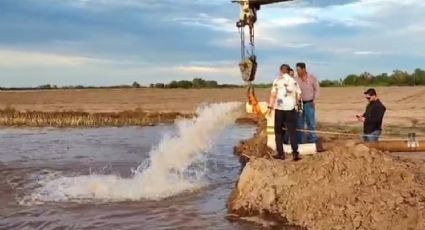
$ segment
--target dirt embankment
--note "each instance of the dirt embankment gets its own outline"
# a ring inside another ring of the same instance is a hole
[[[267,143],[266,122],[265,120],[261,120],[254,118],[250,119],[257,125],[257,129],[255,134],[251,139],[241,141],[234,149],[235,154],[239,155],[242,161],[247,162],[251,158],[260,158],[258,157],[269,158],[274,151],[267,147]]]
[[[292,224],[303,226],[309,229],[425,229],[425,169],[422,162],[416,162],[401,159],[367,147],[353,141],[340,142],[331,146],[329,150],[316,156],[306,157],[299,162],[273,160],[264,158],[269,154],[264,152],[265,146],[265,133],[260,127],[257,135],[236,148],[236,152],[250,158],[243,170],[236,187],[232,193],[228,203],[229,212],[241,216],[248,216],[265,214],[280,217],[287,220]]]

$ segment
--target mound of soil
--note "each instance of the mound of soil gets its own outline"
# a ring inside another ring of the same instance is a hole
[[[240,156],[242,160],[247,161],[251,158],[270,158],[270,156],[274,154],[274,151],[267,146],[266,120],[257,120],[257,129],[255,135],[251,138],[247,140],[241,141],[234,149],[234,153]]]
[[[287,220],[292,224],[303,226],[309,229],[425,229],[425,169],[422,162],[403,160],[354,142],[348,142],[343,145],[339,145],[324,153],[311,157],[305,157],[301,162],[283,161],[252,157],[244,169],[228,203],[229,212],[241,216],[249,216],[263,214],[271,214]],[[253,147],[261,145],[241,145]],[[241,153],[250,149],[240,149]]]

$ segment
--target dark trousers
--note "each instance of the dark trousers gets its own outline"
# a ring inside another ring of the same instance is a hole
[[[293,152],[294,156],[298,153],[298,143],[296,139],[297,114],[295,110],[288,111],[280,110],[275,110],[275,126],[274,128],[275,132],[275,136],[276,146],[277,152],[280,157],[284,156],[284,151],[283,147],[284,137],[287,132],[288,134]],[[286,127],[286,130],[282,129]]]

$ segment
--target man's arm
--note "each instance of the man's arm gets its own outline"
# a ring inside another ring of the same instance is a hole
[[[320,86],[318,81],[316,77],[312,76],[313,80],[314,96],[313,101],[316,102],[320,95]]]
[[[271,95],[269,101],[269,108],[274,108],[274,106],[276,98],[276,92],[273,92],[272,90]]]
[[[365,122],[366,118],[367,108],[366,111],[362,114],[360,114],[356,115],[357,120],[361,122]]]
[[[300,96],[302,92],[300,87],[297,81],[295,79],[294,82],[294,86],[295,92],[297,96]]]
[[[277,92],[277,88],[275,84],[275,81],[274,81],[272,86],[271,93],[268,106],[270,107],[268,108],[273,108],[275,103]]]

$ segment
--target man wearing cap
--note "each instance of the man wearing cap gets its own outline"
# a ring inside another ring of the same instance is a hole
[[[305,129],[305,125],[307,125],[307,129],[312,132],[307,133],[307,143],[317,143],[316,127],[315,104],[319,96],[320,87],[318,81],[314,76],[307,72],[305,63],[297,63],[296,66],[297,75],[296,79],[302,92],[301,94],[303,103],[303,112],[299,114],[297,128],[300,129]],[[304,132],[297,132],[297,139],[299,144],[305,143],[304,136]]]
[[[289,65],[283,64],[280,68],[280,74],[278,78],[274,80],[271,92],[270,102],[268,108],[275,111],[275,125],[274,129],[277,154],[276,159],[285,159],[285,155],[283,147],[283,142],[286,130],[287,130],[291,144],[292,150],[293,160],[296,161],[300,160],[298,149],[298,143],[296,139],[297,110],[297,97],[301,92],[297,82],[289,75],[290,69]]]
[[[364,127],[364,131],[363,140],[366,142],[377,142],[382,131],[382,124],[384,115],[386,111],[386,108],[381,102],[377,96],[376,89],[371,88],[364,92],[366,100],[369,102],[366,108],[366,112],[361,115],[356,115],[358,121],[362,122]]]

